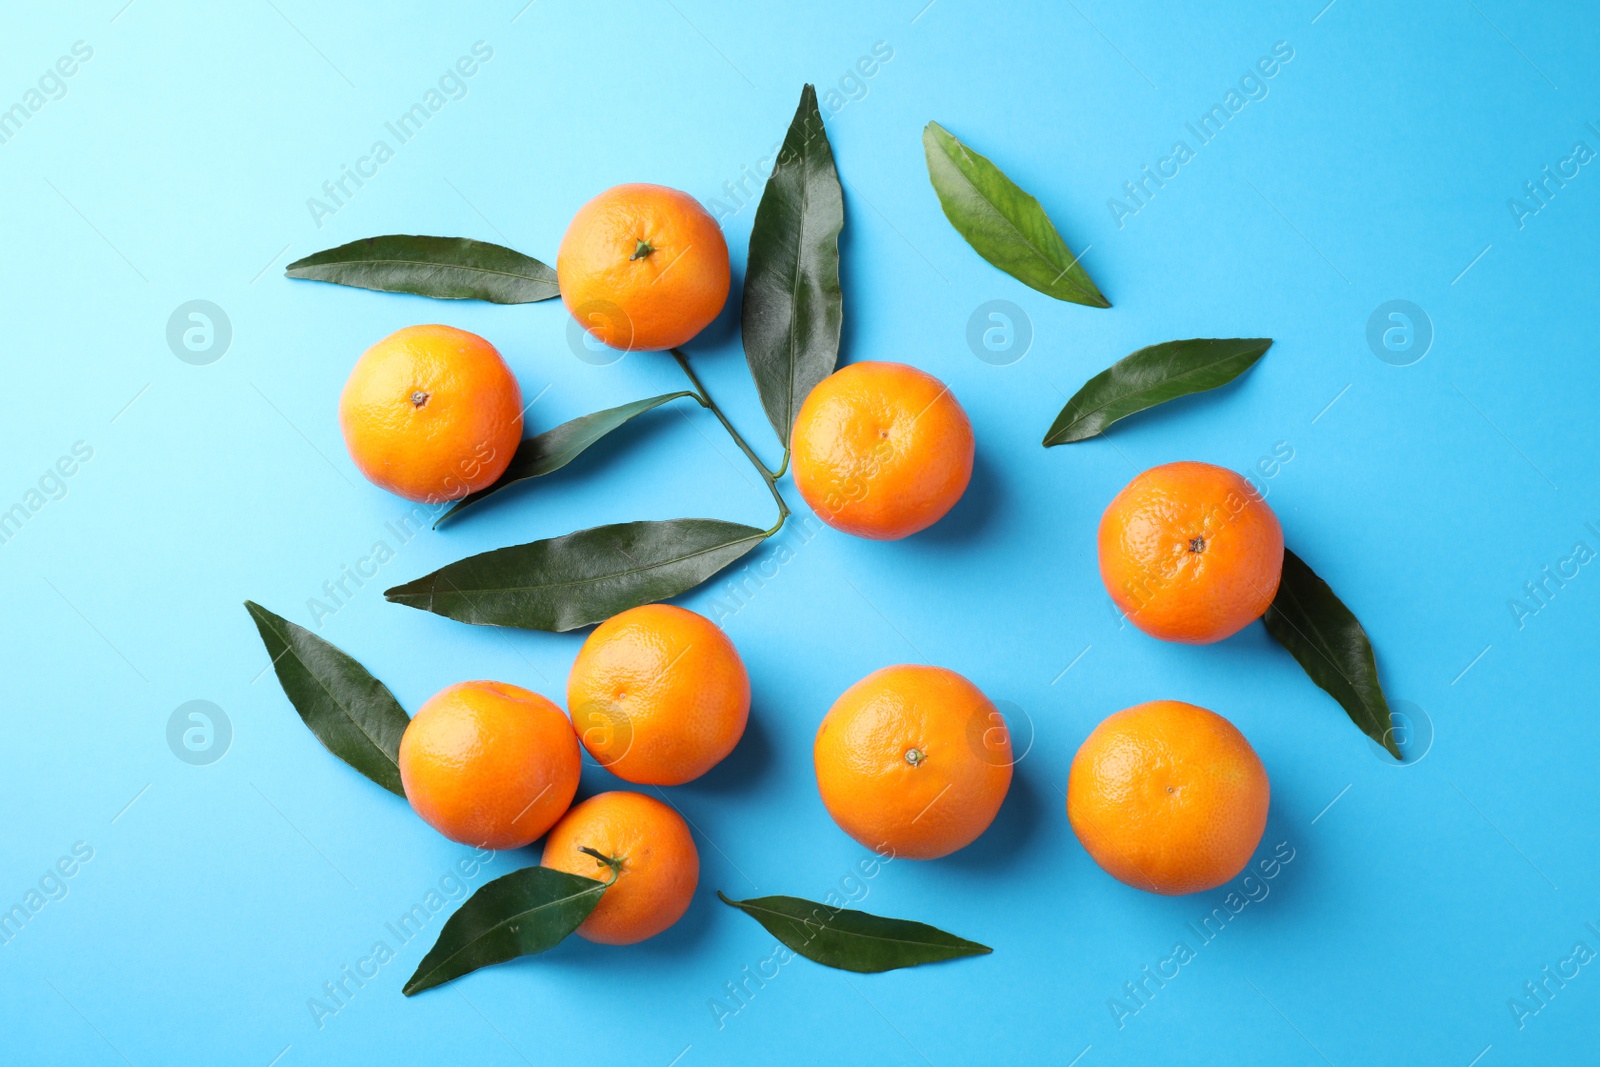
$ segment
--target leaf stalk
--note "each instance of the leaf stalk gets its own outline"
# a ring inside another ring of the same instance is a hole
[[[789,460],[789,449],[785,446],[783,463],[777,472],[773,472],[763,463],[715,402],[689,363],[687,355],[675,347],[671,353],[685,374],[700,403],[715,415],[733,441],[746,456],[763,480],[779,509],[778,519],[765,533],[770,537],[781,528],[791,513],[775,481],[787,468]]]
[[[623,858],[608,856],[588,846],[580,846],[580,851],[590,856],[610,868],[610,875],[604,884],[608,887],[616,882],[621,872]]]

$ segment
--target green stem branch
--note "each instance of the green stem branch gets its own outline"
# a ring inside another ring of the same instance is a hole
[[[607,855],[587,846],[580,846],[580,851],[593,857],[599,863],[609,867],[609,875],[604,884],[608,887],[615,883],[621,872],[623,859]]]
[[[710,396],[700,379],[691,367],[685,353],[678,349],[672,349],[671,353],[684,372],[702,405],[714,414],[734,442],[746,456],[764,481],[779,509],[778,520],[765,533],[770,536],[779,530],[791,513],[776,484],[776,479],[786,470],[789,459],[789,449],[785,447],[783,464],[776,473],[768,469]]]

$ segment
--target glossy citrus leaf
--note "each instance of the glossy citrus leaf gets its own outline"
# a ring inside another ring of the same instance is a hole
[[[844,224],[842,192],[813,85],[805,85],[801,99],[761,198],[752,227],[743,294],[742,335],[747,359],[767,416],[785,446],[798,408],[815,385],[835,371],[840,345],[843,295],[840,281],[838,240]]]
[[[1396,742],[1390,710],[1379,681],[1374,652],[1362,625],[1322,579],[1292,552],[1285,548],[1282,578],[1275,599],[1262,618],[1269,633],[1293,655],[1313,681],[1336,699],[1359,728],[1398,759],[1402,758]]]
[[[987,947],[915,921],[881,917],[855,910],[836,908],[790,896],[771,896],[735,901],[718,892],[720,900],[750,915],[788,947],[804,957],[832,968],[871,973],[993,952]]]
[[[1043,439],[1045,447],[1083,440],[1098,434],[1121,418],[1180,397],[1213,389],[1232,381],[1260,360],[1273,343],[1271,339],[1195,339],[1167,342],[1139,349],[1089,380],[1065,405]]]
[[[404,796],[398,765],[399,744],[410,718],[387,688],[353,658],[314,634],[249,600],[244,603],[257,627],[283,690],[308,728],[329,751],[373,781],[399,796]]]
[[[598,904],[609,883],[536,865],[515,871],[487,883],[471,895],[445,923],[438,938],[401,990],[408,997],[486,966],[547,951],[576,930]]]
[[[699,396],[691,391],[678,391],[632,402],[578,417],[543,433],[523,440],[504,472],[493,484],[463,498],[435,522],[435,528],[484,498],[514,483],[548,474],[565,466],[594,443],[635,417],[675,399]]]
[[[559,296],[556,272],[546,264],[509,248],[472,239],[411,235],[388,235],[357,240],[301,259],[287,266],[287,277],[328,282],[374,290],[407,293],[441,299],[473,299],[505,304],[536,302]]]
[[[695,518],[623,523],[597,527],[554,538],[494,550],[460,560],[423,577],[385,591],[391,601],[471,623],[561,632],[602,621],[628,608],[669,598],[696,586],[762,542],[768,531],[720,520]]]
[[[1102,308],[1111,307],[1073,254],[1037,200],[1016,185],[990,161],[965,145],[934,121],[924,129],[923,142],[930,179],[949,222],[985,260],[1034,289],[1061,300]]]

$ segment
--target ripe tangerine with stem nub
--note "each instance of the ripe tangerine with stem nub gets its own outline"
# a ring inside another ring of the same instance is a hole
[[[585,203],[571,220],[559,246],[556,267],[562,301],[574,318],[600,342],[623,351],[668,349],[682,345],[702,331],[722,310],[729,292],[731,277],[727,246],[719,225],[690,194],[674,189],[644,182],[614,186]]]
[[[657,935],[675,923],[687,910],[698,882],[699,856],[685,820],[666,804],[640,793],[615,791],[600,794],[575,805],[549,833],[541,860],[541,865],[604,881],[615,871],[615,879],[576,932],[589,941],[616,945],[632,944]]]
[[[442,325],[419,325],[398,330],[368,348],[354,366],[339,399],[339,420],[349,454],[364,476],[378,486],[410,500],[435,504],[460,498],[492,484],[508,466],[520,442],[523,430],[521,393],[517,381],[496,348],[477,334]]]
[[[1201,462],[1177,462],[1154,467],[1136,476],[1114,498],[1102,516],[1098,532],[1098,558],[1103,583],[1116,605],[1137,628],[1160,639],[1195,644],[1224,640],[1261,616],[1274,600],[1281,576],[1284,547],[1282,529],[1275,514],[1251,483],[1233,471]]]
[[[834,528],[864,538],[887,540],[904,538],[937,522],[956,504],[968,486],[973,468],[975,441],[970,420],[944,382],[916,368],[895,362],[865,362],[847,365],[819,383],[804,400],[791,431],[792,466],[796,488],[820,518]]]
[[[1001,715],[975,684],[953,671],[932,666],[898,665],[875,671],[847,689],[824,717],[814,743],[814,764],[821,798],[830,814],[845,833],[884,855],[921,859],[939,858],[972,843],[992,823],[1010,786],[1013,761],[1010,739]]]

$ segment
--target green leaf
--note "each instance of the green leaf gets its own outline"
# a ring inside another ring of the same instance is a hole
[[[592,913],[610,883],[540,866],[516,870],[481,886],[445,923],[438,938],[401,991],[408,997],[483,967],[548,950],[566,938]]]
[[[835,370],[840,347],[843,296],[840,282],[838,240],[844,224],[842,191],[813,85],[806,85],[753,221],[743,294],[742,333],[746,356],[767,416],[785,447],[798,409],[811,390]]]
[[[735,901],[718,892],[720,900],[750,915],[788,947],[804,957],[832,968],[871,973],[993,952],[989,947],[964,939],[919,922],[882,917],[855,910],[836,908],[790,896],[771,896]]]
[[[512,305],[549,299],[559,296],[556,272],[546,264],[508,248],[474,239],[405,235],[388,235],[362,239],[300,259],[286,267],[287,277],[323,281],[374,290],[407,293],[441,299],[474,299]]]
[[[463,498],[434,523],[435,528],[484,498],[514,483],[548,474],[565,466],[591,445],[636,416],[679,398],[698,396],[693,391],[678,391],[632,402],[579,417],[521,442],[506,469],[495,483]]]
[[[964,145],[936,122],[930,122],[924,130],[923,139],[930,179],[950,223],[984,259],[1029,286],[1057,299],[1105,309],[1111,306],[1067,246],[1037,200],[1016,185],[990,161]]]
[[[1403,758],[1396,743],[1390,711],[1379,681],[1373,649],[1363,627],[1327,584],[1296,555],[1285,548],[1283,571],[1276,597],[1262,618],[1269,633],[1292,654],[1312,680],[1336,699],[1359,728],[1398,759]]]
[[[1044,437],[1044,447],[1083,440],[1098,434],[1122,418],[1179,397],[1214,389],[1231,382],[1260,359],[1273,343],[1270,338],[1249,339],[1195,339],[1166,342],[1139,349],[1089,380],[1065,405]]]
[[[721,520],[693,518],[613,524],[472,556],[385,592],[387,600],[472,623],[562,632],[596,623],[632,607],[669,598],[696,586],[762,542],[769,532]]]
[[[282,688],[308,728],[329,751],[373,781],[399,796],[405,796],[398,767],[399,744],[410,719],[393,695],[357,661],[327,641],[248,600],[245,605],[256,624]]]

